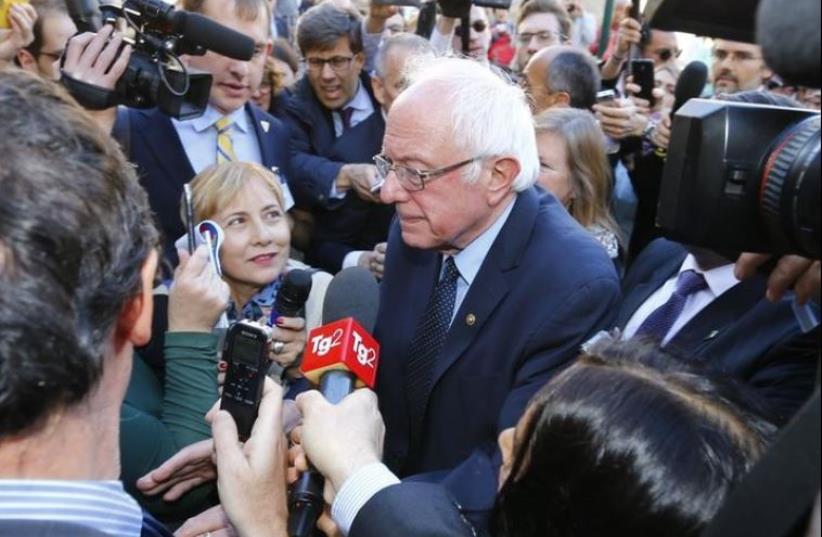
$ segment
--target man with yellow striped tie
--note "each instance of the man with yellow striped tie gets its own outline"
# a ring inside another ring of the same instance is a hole
[[[271,51],[270,26],[271,10],[267,0],[183,0],[181,6],[185,11],[196,12],[217,20],[220,24],[251,37],[256,46],[254,55],[250,61],[235,60],[210,51],[203,55],[182,58],[189,68],[209,72],[213,78],[208,105],[202,117],[180,121],[167,117],[156,109],[146,110],[126,109],[118,110],[113,132],[126,150],[130,161],[136,163],[142,184],[148,193],[151,206],[156,215],[163,233],[166,258],[175,266],[177,260],[173,242],[185,233],[179,208],[183,185],[208,166],[234,160],[254,162],[277,171],[284,191],[286,211],[293,206],[293,199],[287,182],[289,163],[289,132],[286,125],[249,102],[262,79],[265,58]],[[76,62],[67,58],[65,69],[68,73],[112,87],[117,78],[108,75],[106,65],[94,65],[94,58]],[[96,47],[87,46],[82,55],[104,52],[108,35],[107,30],[102,30],[97,35],[85,34],[74,39],[80,45],[96,42]]]

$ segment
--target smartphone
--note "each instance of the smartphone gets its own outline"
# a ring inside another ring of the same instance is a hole
[[[616,98],[616,92],[612,89],[608,89],[597,92],[596,97],[596,103],[604,103],[614,101]]]
[[[196,247],[194,229],[194,223],[192,199],[192,192],[189,184],[184,184],[182,200],[187,236],[187,246],[189,254],[193,254]]]
[[[630,61],[630,72],[634,83],[640,86],[640,91],[637,96],[648,101],[651,107],[654,105],[653,89],[655,85],[655,81],[654,64],[652,60],[648,59],[636,59]]]
[[[11,23],[9,19],[9,14],[12,4],[18,4],[29,3],[29,0],[0,0],[0,29],[11,29]]]
[[[268,340],[270,336],[270,329],[249,321],[240,321],[229,327],[225,340],[225,345],[222,357],[228,364],[221,400],[221,409],[229,411],[236,423],[240,440],[244,441],[248,439],[257,416],[265,379],[269,364],[268,355]]]

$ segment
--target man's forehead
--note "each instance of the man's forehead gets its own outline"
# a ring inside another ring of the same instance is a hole
[[[714,43],[714,50],[736,51],[759,52],[761,46],[754,44],[734,41],[718,39]]]
[[[330,58],[341,54],[348,55],[354,54],[353,53],[348,36],[342,36],[337,39],[332,47],[324,48],[318,48],[310,49],[305,52],[305,57],[324,58]]]
[[[265,16],[266,12],[261,3],[258,6],[256,17],[247,12],[240,13],[235,0],[204,0],[202,7],[202,13],[223,25],[249,36],[258,44],[264,42],[269,38],[270,30]]]
[[[549,31],[558,31],[560,26],[557,18],[553,13],[539,12],[528,16],[521,22],[517,28],[518,33],[528,32]]]

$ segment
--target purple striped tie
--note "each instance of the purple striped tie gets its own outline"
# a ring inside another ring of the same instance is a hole
[[[669,299],[650,314],[636,331],[636,337],[647,337],[662,341],[682,312],[687,299],[691,295],[706,288],[707,284],[703,275],[693,270],[686,270],[679,274],[674,292]]]

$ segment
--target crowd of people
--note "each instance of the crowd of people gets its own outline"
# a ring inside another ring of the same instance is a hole
[[[649,28],[630,16],[631,1],[616,0],[607,46],[598,51],[602,28],[579,0],[520,0],[506,10],[466,6],[463,18],[446,1],[426,31],[422,10],[373,2],[265,0],[182,0],[175,8],[207,17],[254,40],[254,54],[247,62],[211,52],[180,58],[188,68],[213,77],[206,108],[199,117],[179,119],[152,108],[83,109],[69,92],[72,80],[111,96],[131,57],[133,40],[111,25],[80,34],[61,0],[10,3],[6,30],[0,30],[0,307],[0,533],[12,535],[288,536],[288,489],[309,468],[326,476],[325,509],[317,524],[317,536],[697,536],[814,390],[819,354],[820,262],[789,255],[761,271],[766,257],[675,242],[656,225],[660,185],[671,139],[677,82],[684,67],[676,34]],[[311,330],[322,325],[327,290],[335,275],[355,266],[381,284],[374,336],[382,348],[375,389],[359,389],[334,406],[314,390],[299,368]],[[789,86],[769,69],[757,44],[714,39],[704,98],[819,110],[819,90]],[[253,433],[243,444],[231,415],[218,407],[227,368],[219,328],[223,320],[268,324],[270,367]],[[299,268],[310,273],[311,291],[299,315],[280,315],[275,306],[286,274]],[[197,242],[189,252],[182,197],[188,188],[194,223],[208,221],[221,229],[219,249]],[[650,59],[655,75],[650,97],[628,72],[631,59]]]

